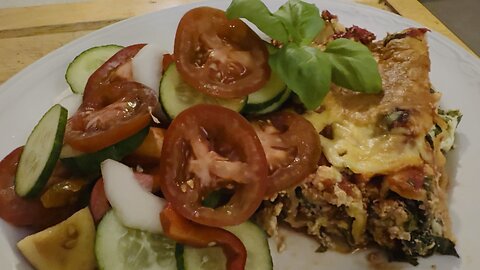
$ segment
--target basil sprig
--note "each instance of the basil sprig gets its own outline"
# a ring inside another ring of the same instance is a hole
[[[298,0],[289,0],[274,13],[270,12],[263,2],[259,0],[233,0],[226,12],[229,19],[245,18],[254,24],[264,33],[283,44],[281,48],[270,50],[269,65],[298,96],[308,109],[314,109],[318,107],[329,90],[331,82],[354,91],[369,93],[378,93],[383,89],[377,63],[368,49],[362,44],[345,38],[337,39],[327,44],[324,51],[315,47],[309,46],[318,33],[324,28],[324,22],[318,9],[315,5]]]

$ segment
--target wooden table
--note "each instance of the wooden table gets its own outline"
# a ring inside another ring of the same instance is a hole
[[[195,2],[200,0],[92,0],[75,3],[49,5],[30,7],[0,9],[0,84],[47,53],[65,44],[90,32],[115,22],[134,16],[183,4]],[[470,51],[467,47],[421,4],[416,0],[356,0],[354,1],[388,10],[414,20],[427,27],[443,34]]]

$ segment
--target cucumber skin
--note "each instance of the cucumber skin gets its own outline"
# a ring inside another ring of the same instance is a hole
[[[251,104],[247,103],[244,107],[241,112],[247,114],[254,114],[267,108],[277,102],[281,100],[283,96],[288,89],[286,87],[284,90],[279,93],[273,98],[263,103]]]
[[[100,166],[101,162],[107,159],[112,159],[118,161],[122,159],[127,155],[133,152],[137,148],[139,147],[148,134],[149,130],[148,126],[137,133],[126,139],[118,143],[100,150],[96,152],[92,153],[88,153],[78,156],[74,157],[70,157],[61,159],[62,163],[72,170],[79,172],[84,175],[96,176],[100,174]]]
[[[247,221],[249,226],[253,226],[257,228],[256,229],[260,231],[263,236],[260,240],[263,241],[266,246],[268,250],[269,258],[267,259],[269,264],[268,266],[268,270],[273,270],[273,260],[271,256],[270,246],[269,245],[268,240],[268,236],[264,229],[262,228],[254,222],[250,221]],[[235,230],[239,227],[237,226],[233,226],[231,227],[225,228],[236,235],[238,234],[238,230]]]
[[[283,93],[279,100],[276,102],[267,107],[262,110],[254,112],[250,112],[249,115],[255,116],[256,115],[262,115],[270,113],[278,109],[288,100],[291,95],[291,91],[290,89],[286,89]]]
[[[282,97],[288,89],[285,83],[281,80],[277,74],[272,71],[269,79],[265,85],[260,89],[255,92],[248,95],[247,103],[243,108],[242,112],[247,114],[251,113],[255,113],[263,110],[282,99]]]
[[[113,248],[117,247],[118,242],[109,241],[105,242],[105,238],[110,238],[109,240],[113,240],[109,236],[116,234],[116,231],[111,229],[113,228],[108,226],[110,225],[119,226],[121,230],[132,230],[121,223],[115,213],[115,209],[110,209],[104,216],[100,222],[97,227],[95,239],[95,245],[94,250],[99,270],[114,270],[125,269],[123,265],[114,264],[113,266],[118,266],[113,269],[112,264],[109,263],[111,260],[109,256],[103,251],[111,252]],[[176,260],[177,252],[176,247],[174,253],[171,258]],[[104,249],[106,243],[109,245],[108,249]],[[178,264],[176,262],[171,266],[175,266]],[[132,229],[136,231],[140,231],[141,230]],[[175,270],[181,270],[180,268]],[[114,254],[108,254],[111,255],[116,255]]]
[[[173,63],[166,67],[165,72],[162,77],[160,82],[159,89],[159,97],[158,99],[162,109],[166,117],[167,117],[170,122],[175,118],[169,110],[167,110],[166,102],[169,102],[164,100],[165,99],[162,94],[165,91],[162,91],[162,84],[165,83],[166,79],[169,75],[167,75],[173,72],[177,72],[178,74],[178,71],[176,71],[176,65],[177,64]],[[242,112],[248,101],[248,96],[245,96],[243,100],[243,105],[242,107],[235,110],[236,111],[240,113],[241,112]],[[233,110],[234,109],[218,104],[217,105]],[[198,105],[197,104],[199,103],[195,103],[190,106]],[[168,71],[171,69],[175,69],[175,71]],[[180,74],[177,75],[181,78]]]
[[[118,45],[114,44],[110,44],[108,45],[104,45],[92,47],[83,51],[74,58],[69,64],[67,68],[64,76],[66,81],[73,93],[78,94],[83,94],[84,89],[83,89],[80,91],[74,87],[68,78],[69,76],[69,71],[72,66],[79,58],[80,57],[84,56],[84,54],[89,52],[98,48],[107,47],[117,48],[120,50],[124,48],[125,47]],[[88,82],[88,77],[87,80]]]
[[[177,243],[175,247],[175,256],[177,268],[177,270],[185,270],[184,257],[183,255],[184,251],[184,245]]]
[[[248,238],[251,237],[252,231],[253,230],[257,231],[254,234],[260,233],[259,234],[263,235],[257,239],[255,239],[256,243],[261,242],[265,245],[268,250],[268,257],[265,261],[265,265],[261,264],[266,268],[257,268],[260,266],[257,264],[253,264],[253,262],[247,259],[247,263],[245,266],[245,270],[252,270],[252,266],[256,270],[273,270],[273,260],[271,256],[270,248],[268,242],[268,236],[266,232],[258,225],[251,221],[247,221],[239,225],[235,226],[224,227],[224,229],[232,233],[240,239],[244,244],[247,250],[247,254],[258,253],[247,248],[253,245],[246,245],[244,241],[252,243]],[[186,247],[181,244],[177,244],[176,251],[183,253],[176,255],[177,261],[177,266],[178,270],[195,270],[190,267],[192,266],[188,267],[188,263],[185,262],[185,258],[184,254],[185,248],[190,250],[195,248],[187,246]],[[239,229],[241,225],[241,231]]]
[[[42,120],[45,116],[49,112],[57,106],[61,107],[60,108],[59,122],[57,126],[57,132],[52,149],[48,158],[47,162],[37,180],[27,193],[23,194],[20,194],[17,189],[17,177],[15,177],[15,190],[16,194],[22,197],[26,198],[30,198],[35,197],[41,193],[45,185],[48,181],[53,172],[60,155],[68,116],[68,112],[65,108],[58,104],[56,104],[47,111],[37,124],[32,131],[36,129],[39,125]],[[18,164],[17,173],[21,167],[21,156]],[[30,136],[29,137],[25,145],[27,147]],[[26,152],[24,147],[22,154]]]

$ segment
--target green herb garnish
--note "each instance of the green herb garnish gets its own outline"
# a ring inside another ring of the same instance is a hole
[[[270,12],[266,6],[259,0],[233,0],[226,12],[229,19],[245,18],[254,24],[263,32],[273,39],[282,43],[281,48],[270,49],[269,65],[292,90],[296,93],[304,105],[309,109],[314,109],[318,107],[329,90],[331,82],[354,91],[369,93],[379,93],[382,89],[381,79],[377,64],[370,51],[363,44],[347,39],[341,38],[328,43],[324,51],[318,48],[310,46],[313,40],[324,27],[325,23],[321,17],[318,9],[315,5],[298,0],[289,0],[274,13]]]

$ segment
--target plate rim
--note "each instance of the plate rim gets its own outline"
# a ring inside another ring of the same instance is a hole
[[[77,38],[50,52],[40,58],[11,77],[0,86],[0,100],[15,92],[14,85],[33,70],[38,69],[43,65],[48,63],[52,55],[63,54],[78,43],[94,43],[95,37],[108,32],[113,28],[120,28],[124,25],[129,25],[132,21],[141,20],[149,20],[157,14],[183,8],[190,8],[203,5],[212,5],[216,3],[225,3],[221,0],[207,0],[198,2],[185,4],[147,13],[120,21],[87,34],[81,37]],[[412,20],[400,16],[394,13],[357,3],[340,1],[335,1],[318,0],[314,1],[307,1],[317,3],[328,2],[333,6],[339,6],[342,8],[354,6],[362,11],[366,10],[370,12],[398,20],[414,27],[422,27],[422,25]],[[480,59],[476,57],[447,37],[438,32],[432,31],[428,36],[440,44],[446,45],[449,49],[458,53],[465,59],[474,64],[478,72],[480,69]],[[274,0],[268,0],[265,2],[274,2]],[[318,9],[322,10],[321,5]]]

